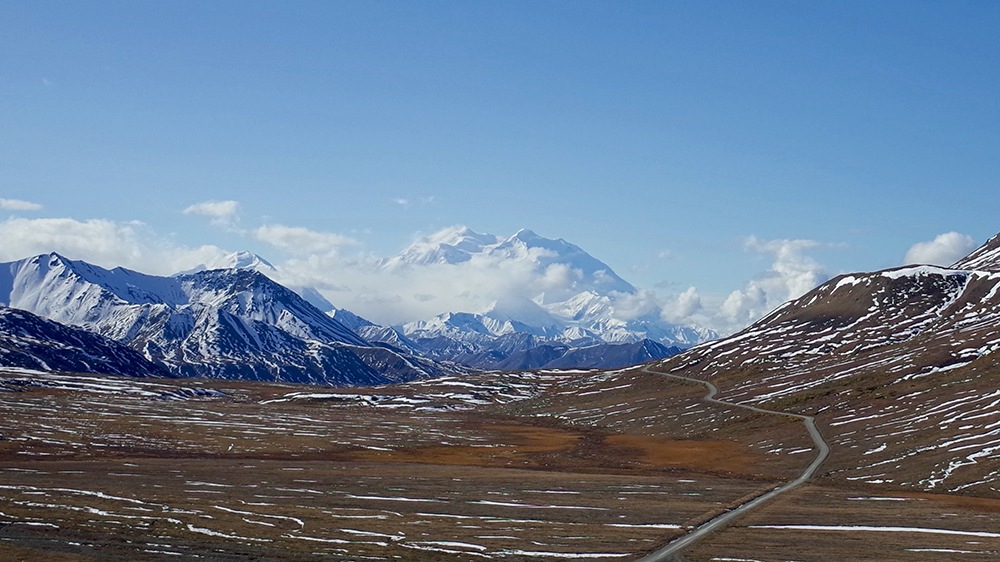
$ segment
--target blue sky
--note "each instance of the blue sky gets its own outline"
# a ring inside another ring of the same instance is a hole
[[[0,198],[35,204],[3,204],[5,257],[46,244],[109,265],[184,264],[214,250],[253,250],[273,260],[306,259],[292,234],[337,247],[339,257],[394,255],[416,237],[458,224],[504,236],[524,227],[580,245],[634,284],[670,298],[691,287],[715,301],[791,264],[818,276],[900,265],[913,245],[955,231],[938,245],[956,252],[1000,232],[996,211],[1000,198],[1000,4],[989,2],[207,2],[32,2],[0,2]],[[76,236],[73,225],[87,224],[109,235]],[[205,201],[235,201],[236,207],[192,208]],[[326,262],[333,277],[350,262]],[[283,226],[281,241],[266,237]]]

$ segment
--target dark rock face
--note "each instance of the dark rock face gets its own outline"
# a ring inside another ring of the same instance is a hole
[[[145,359],[142,355],[128,347],[88,331],[63,325],[44,319],[25,311],[0,306],[0,366],[33,369],[121,375],[141,377],[165,377],[170,375],[167,370]]]

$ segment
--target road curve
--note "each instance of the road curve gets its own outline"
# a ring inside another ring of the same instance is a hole
[[[663,547],[641,558],[637,562],[665,562],[673,559],[673,556],[688,546],[744,514],[775,497],[797,487],[810,479],[829,455],[829,446],[817,429],[813,417],[772,410],[718,400],[714,398],[718,391],[717,387],[708,381],[654,371],[648,366],[643,368],[643,372],[701,384],[707,387],[709,392],[702,400],[718,404],[745,409],[761,413],[786,416],[802,420],[817,449],[817,455],[809,466],[796,478],[714,518],[704,523]]]

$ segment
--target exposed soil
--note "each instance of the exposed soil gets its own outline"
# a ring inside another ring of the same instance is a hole
[[[0,394],[0,560],[375,560],[452,561],[482,559],[524,561],[583,555],[594,560],[632,560],[801,472],[814,455],[799,421],[702,403],[703,388],[633,371],[607,374],[553,375],[519,401],[486,403],[478,390],[474,408],[430,383],[372,390],[380,399],[286,399],[295,393],[316,390],[286,385],[185,381],[134,381],[136,393],[152,384],[171,388],[186,385],[223,390],[226,396],[167,401],[129,392],[111,394],[29,386]],[[686,560],[895,560],[988,559],[1000,552],[997,538],[964,535],[776,529],[775,525],[922,527],[994,533],[1000,528],[1000,499],[929,493],[848,482],[829,472],[815,482],[771,502],[682,554]],[[392,394],[412,401],[437,396],[419,407],[385,406]],[[491,375],[506,394],[504,375]]]
[[[766,464],[766,459],[735,440],[670,439],[572,423],[547,416],[515,416],[492,407],[416,411],[375,407],[368,403],[321,400],[268,402],[300,389],[283,385],[220,384],[227,397],[179,401],[40,388],[0,396],[0,558],[137,560],[201,556],[213,560],[466,560],[474,558],[525,560],[576,553],[609,560],[633,558],[684,532],[684,525],[713,515],[776,482],[747,471],[719,470],[719,461],[736,458],[747,467]]]

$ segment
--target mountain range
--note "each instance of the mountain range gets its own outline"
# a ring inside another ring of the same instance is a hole
[[[228,269],[206,270],[169,277],[153,276],[121,268],[109,270],[52,253],[0,265],[0,304],[27,311],[57,323],[84,329],[123,344],[175,375],[338,385],[381,384],[438,375],[452,370],[446,365],[416,357],[385,346],[370,344],[333,318],[306,302],[302,297],[253,269]]]
[[[658,307],[637,315],[625,315],[622,302],[637,297],[637,289],[619,276],[609,266],[568,241],[544,238],[529,230],[522,230],[507,238],[474,232],[466,227],[452,227],[419,239],[394,257],[380,260],[377,267],[388,272],[408,268],[460,266],[468,262],[491,263],[500,275],[506,270],[531,271],[539,280],[552,270],[567,274],[574,280],[568,286],[536,288],[520,295],[498,298],[481,311],[448,311],[428,319],[388,326],[377,324],[346,309],[336,307],[313,287],[289,286],[303,298],[365,340],[433,360],[459,364],[476,369],[584,368],[614,368],[668,356],[696,344],[719,336],[710,329],[665,322]],[[236,252],[180,273],[189,274],[215,269],[250,269],[281,281],[282,273],[265,259],[248,252]]]
[[[620,319],[616,301],[637,291],[602,262],[567,241],[547,239],[525,229],[506,239],[456,227],[416,242],[398,256],[378,263],[381,269],[459,264],[473,260],[491,260],[503,267],[530,268],[542,274],[554,267],[573,274],[574,282],[557,293],[551,291],[499,299],[482,312],[446,312],[428,320],[383,327],[331,303],[315,288],[281,286],[281,271],[251,252],[235,252],[171,276],[157,276],[121,268],[108,269],[53,253],[0,264],[0,304],[33,315],[7,315],[24,323],[56,322],[62,329],[46,324],[46,330],[63,360],[59,362],[39,347],[40,338],[25,338],[7,322],[6,338],[28,354],[8,354],[7,365],[62,368],[74,366],[84,371],[280,381],[332,385],[370,385],[417,379],[468,369],[616,368],[669,356],[713,335],[712,331],[664,323],[655,310],[634,318]],[[95,363],[95,354],[124,359],[114,364]],[[105,339],[83,346],[95,334]],[[102,352],[85,353],[88,347]]]
[[[0,306],[0,353],[6,365],[97,372],[270,380],[332,385],[371,385],[424,378],[469,369],[614,368],[664,358],[708,337],[708,331],[666,324],[654,313],[626,320],[615,317],[615,300],[631,287],[607,266],[569,243],[544,239],[527,230],[505,239],[459,229],[419,242],[380,267],[419,267],[427,263],[453,265],[476,259],[525,260],[532,268],[572,267],[579,282],[563,295],[542,294],[496,303],[484,312],[447,312],[429,320],[384,327],[331,304],[314,288],[286,288],[270,278],[281,273],[260,257],[243,252],[174,276],[155,276],[120,268],[110,270],[51,253],[0,265]],[[1000,236],[951,267],[915,266],[840,276],[783,306],[736,335],[697,345],[665,363],[672,371],[718,379],[728,400],[832,414],[848,407],[842,389],[871,388],[877,398],[908,396],[911,389],[943,384],[956,392],[955,403],[983,394],[986,382],[977,372],[996,361],[992,352],[1000,348]],[[872,445],[881,453],[895,450],[889,441]]]

